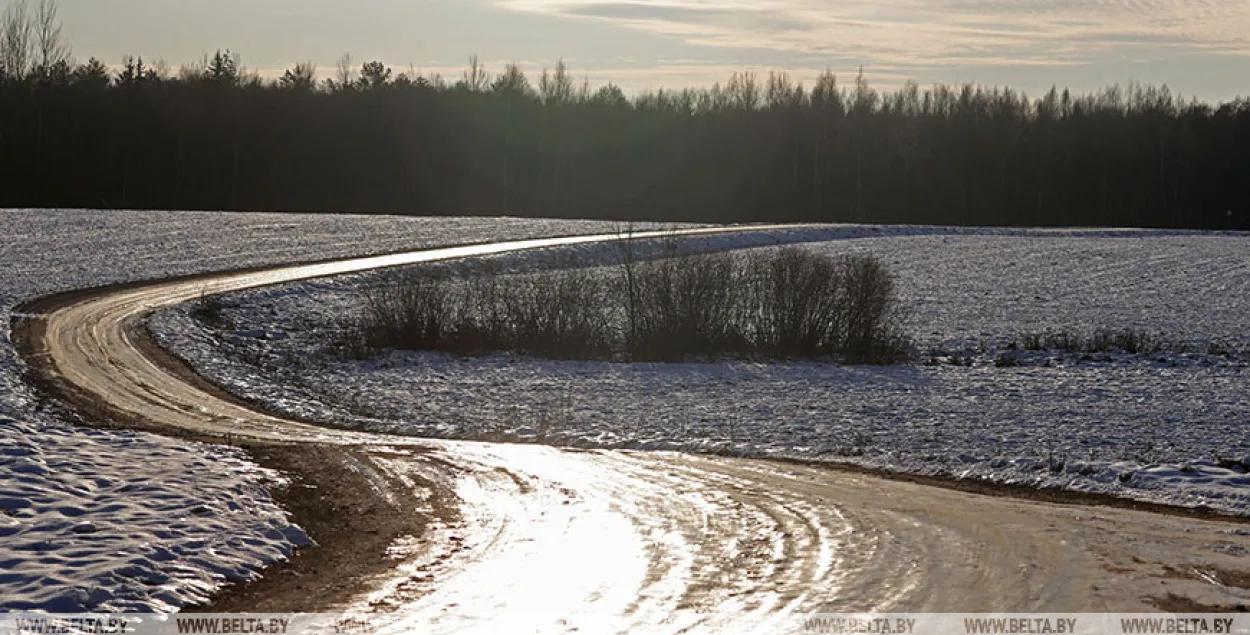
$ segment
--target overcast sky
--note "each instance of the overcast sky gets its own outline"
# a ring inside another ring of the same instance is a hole
[[[910,78],[924,84],[969,82],[1010,86],[1037,95],[1053,84],[1084,92],[1118,82],[1165,83],[1182,94],[1216,102],[1250,92],[1250,0],[650,0],[633,2],[606,0],[58,0],[66,36],[79,60],[94,56],[114,65],[127,53],[166,61],[174,68],[219,48],[238,51],[245,65],[269,76],[298,61],[314,61],[328,77],[340,55],[349,51],[356,63],[377,59],[403,70],[409,66],[457,78],[468,56],[476,52],[492,71],[512,60],[538,70],[563,57],[576,75],[597,84],[612,81],[632,91],[663,87],[702,86],[727,79],[734,70],[787,70],[797,79],[808,81],[827,66],[848,80],[861,65],[872,84],[889,89]]]

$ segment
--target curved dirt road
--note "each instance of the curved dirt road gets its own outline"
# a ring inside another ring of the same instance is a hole
[[[401,264],[609,240],[611,235],[460,247],[148,285],[94,296],[50,310],[39,319],[46,364],[66,387],[112,410],[163,429],[273,443],[319,443],[357,446],[363,472],[385,500],[413,500],[390,494],[406,484],[418,498],[449,494],[458,504],[456,518],[393,545],[395,568],[370,584],[371,591],[344,608],[370,613],[397,632],[784,632],[801,628],[806,613],[861,611],[1084,611],[1224,608],[1246,603],[1247,535],[1244,524],[1197,520],[1118,509],[1057,505],[966,493],[803,465],[662,453],[563,450],[547,447],[419,440],[329,429],[269,416],[190,383],[158,362],[137,341],[136,324],[152,311],[212,293]]]

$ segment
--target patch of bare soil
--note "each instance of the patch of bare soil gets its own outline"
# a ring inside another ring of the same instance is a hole
[[[456,513],[446,497],[436,494],[433,501],[415,499],[412,487],[389,487],[390,501],[384,499],[373,484],[351,464],[368,460],[363,450],[328,446],[296,445],[246,447],[257,463],[292,475],[290,486],[272,492],[276,500],[317,543],[315,547],[299,549],[289,559],[266,568],[263,576],[250,582],[226,586],[208,604],[188,610],[192,612],[319,612],[341,607],[368,590],[370,581],[398,564],[388,556],[388,550],[398,539],[422,538],[432,518],[446,519]],[[416,511],[432,504],[435,510],[433,516]],[[431,483],[419,483],[437,492]]]
[[[1162,611],[1170,613],[1213,613],[1244,612],[1248,610],[1246,604],[1220,604],[1216,605],[1200,603],[1187,597],[1169,593],[1162,598],[1150,598],[1149,600],[1152,605]]]
[[[1250,589],[1250,572],[1206,566],[1199,568],[1178,569],[1164,564],[1162,578],[1184,580],[1192,580],[1224,587],[1243,589]],[[1150,604],[1163,611],[1175,613],[1248,612],[1250,607],[1243,601],[1213,604],[1199,602],[1187,597],[1168,592],[1164,597],[1148,597]]]
[[[296,550],[288,560],[267,567],[260,578],[250,582],[231,584],[221,590],[208,604],[190,610],[214,612],[311,612],[341,605],[367,589],[371,580],[399,565],[387,552],[398,538],[420,540],[431,520],[451,520],[457,511],[445,489],[431,483],[418,483],[434,493],[431,500],[416,500],[412,488],[397,484],[383,492],[352,466],[368,459],[364,450],[335,446],[242,444],[225,442],[245,448],[258,464],[287,474],[291,485],[271,492],[275,499],[316,543]],[[137,429],[206,443],[223,443],[223,438],[165,428],[115,410],[63,381],[44,350],[44,321],[25,317],[12,323],[12,342],[27,363],[26,381],[35,387],[41,401],[38,407],[53,410],[61,419],[89,427]],[[153,343],[143,328],[134,330],[134,339],[146,356],[196,386],[236,402],[242,401],[211,385],[179,359]],[[68,304],[98,291],[58,295],[55,302]],[[47,308],[53,302],[45,300],[26,310]]]

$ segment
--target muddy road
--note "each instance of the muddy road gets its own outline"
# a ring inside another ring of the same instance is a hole
[[[371,614],[398,632],[774,632],[799,628],[804,613],[858,611],[1067,611],[1229,610],[1250,603],[1246,587],[1250,526],[1240,522],[978,494],[808,465],[666,453],[566,450],[548,447],[414,439],[340,430],[272,416],[203,382],[153,345],[139,325],[145,315],[208,294],[403,264],[618,239],[605,235],[460,247],[147,284],[61,297],[31,308],[41,316],[24,326],[24,353],[46,387],[95,420],[112,419],[135,427],[246,446],[256,455],[312,448],[334,456],[294,466],[296,486],[351,477],[359,508],[387,520],[360,530],[385,539],[327,571],[312,556],[306,569],[233,596],[229,610],[350,610]],[[298,578],[316,575],[352,578],[336,592],[314,596]],[[304,512],[295,520],[309,525],[315,538],[346,520]],[[349,534],[308,552],[341,549],[352,542]],[[313,473],[333,467],[340,476]]]

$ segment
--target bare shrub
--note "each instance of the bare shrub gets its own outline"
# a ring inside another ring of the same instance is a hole
[[[1092,334],[1083,336],[1065,331],[1049,331],[1038,333],[1026,333],[1008,346],[1033,351],[1051,350],[1072,353],[1102,353],[1116,351],[1121,351],[1131,354],[1147,354],[1161,352],[1168,349],[1184,350],[1179,344],[1170,344],[1159,336],[1140,330],[1127,328],[1122,330],[1104,329],[1095,330]]]
[[[1207,344],[1204,351],[1207,355],[1223,357],[1230,357],[1235,354],[1232,349],[1224,343],[1212,341]]]
[[[844,304],[848,300],[846,281],[839,263],[833,259],[814,257],[810,252],[795,248],[784,248],[752,265],[755,304],[753,336],[759,351],[766,355],[779,358],[826,356],[834,354],[844,343],[848,312]]]
[[[1088,346],[1089,352],[1106,352],[1118,350],[1131,354],[1150,353],[1156,353],[1164,350],[1164,344],[1159,338],[1141,330],[1127,329],[1116,331],[1102,329],[1095,332],[1091,338]]]
[[[203,294],[192,305],[190,314],[194,319],[211,328],[222,330],[230,328],[231,324],[225,315],[223,303],[219,295],[211,294]]]
[[[841,261],[846,288],[845,297],[840,305],[845,313],[845,337],[840,346],[844,360],[850,363],[888,364],[903,360],[907,355],[908,344],[897,328],[897,301],[893,278],[879,260],[870,256],[850,256]]]
[[[1015,355],[1008,353],[1001,353],[994,359],[994,366],[1000,368],[1007,368],[1020,366],[1021,364],[1020,358]]]
[[[436,350],[446,345],[453,315],[452,298],[446,277],[432,271],[419,271],[366,289],[363,295],[365,316],[359,335],[359,343],[368,348],[394,348],[404,350]]]
[[[836,359],[852,363],[894,363],[908,358],[908,343],[896,327],[897,304],[891,276],[872,256],[829,257],[794,248],[743,256],[727,253],[680,256],[672,242],[662,258],[641,261],[627,257],[616,271],[596,272],[561,262],[529,275],[509,274],[489,265],[455,278],[429,272],[392,279],[365,291],[363,323],[347,335],[361,349],[433,350],[462,355],[510,352],[550,359],[621,359],[641,361],[729,358]]]
[[[693,356],[715,357],[728,355],[743,347],[744,341],[736,314],[741,303],[738,299],[741,293],[734,283],[736,271],[739,267],[736,256],[726,253],[717,253],[661,259],[637,264],[633,277],[635,291],[633,329],[626,343],[626,353],[630,359],[656,361],[681,359]]]
[[[1066,331],[1047,331],[1039,333],[1028,333],[1023,335],[1017,344],[1018,348],[1031,351],[1056,350],[1071,352],[1083,352],[1085,348],[1084,338]]]
[[[508,351],[548,358],[600,358],[611,351],[607,325],[596,317],[603,311],[595,307],[602,303],[601,294],[587,272],[574,268],[559,269],[536,276],[508,275],[493,265],[485,265],[461,278],[452,278],[441,271],[423,270],[385,280],[363,292],[363,315],[358,327],[344,334],[343,348],[366,350],[393,349],[444,352],[461,355],[477,355],[500,351]]]
[[[502,319],[495,321],[495,330],[503,333],[500,349],[551,359],[599,359],[611,355],[612,339],[608,322],[602,318],[604,312],[603,297],[591,275],[583,269],[565,268],[534,276],[514,276],[505,287],[499,287],[497,279],[489,281],[497,291],[502,288],[504,292],[496,294],[496,312]]]

